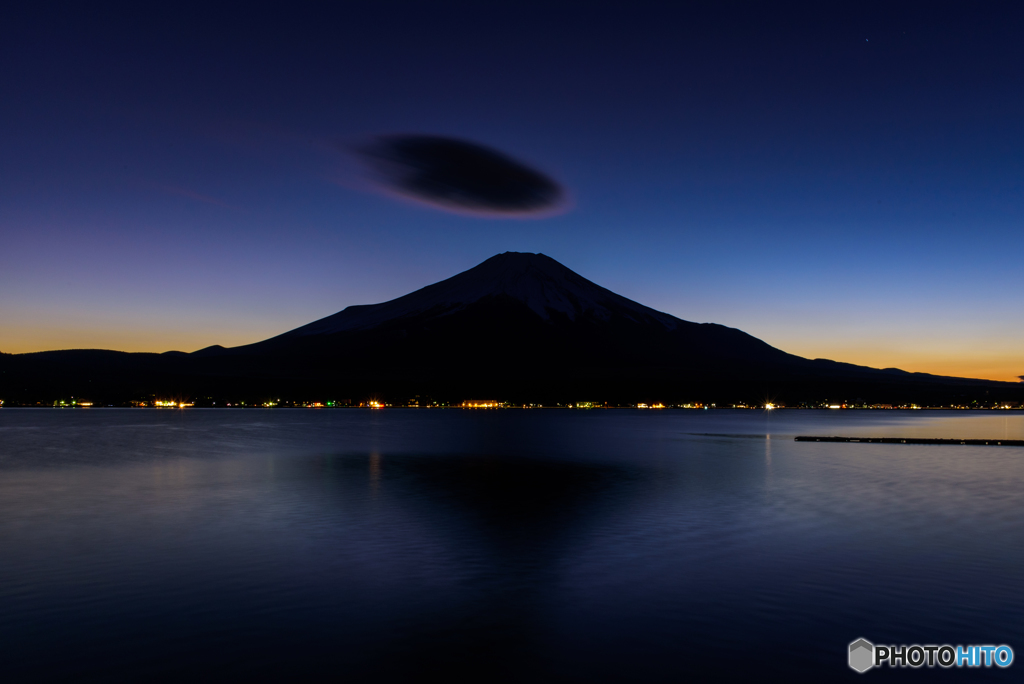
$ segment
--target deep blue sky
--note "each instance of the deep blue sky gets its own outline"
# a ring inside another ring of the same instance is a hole
[[[254,342],[355,304],[383,301],[459,272],[505,250],[544,252],[601,285],[687,320],[730,324],[795,354],[913,370],[1005,379],[1024,373],[1024,236],[1024,5],[1017,3],[820,3],[794,7],[718,2],[668,10],[665,3],[405,3],[376,1],[305,11],[290,3],[251,3],[237,8],[57,5],[5,14],[0,26],[0,350],[12,353],[71,346],[159,351]],[[450,135],[493,146],[542,169],[569,187],[575,207],[563,215],[533,220],[472,218],[403,202],[370,191],[338,147],[367,135],[398,132]]]

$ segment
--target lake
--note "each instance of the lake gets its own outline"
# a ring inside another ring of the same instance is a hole
[[[195,679],[402,681],[441,677],[449,681],[672,682],[696,678],[864,681],[847,666],[847,645],[860,636],[880,644],[1005,644],[1024,650],[1024,448],[793,442],[795,434],[1024,439],[1024,414],[1017,412],[890,411],[378,410],[63,410],[1,409],[0,414],[0,674],[5,681],[174,681]],[[937,677],[1012,681],[1024,663],[958,671],[879,669],[862,676],[874,679]]]

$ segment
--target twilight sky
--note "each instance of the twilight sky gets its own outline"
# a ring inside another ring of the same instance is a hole
[[[217,10],[206,4],[55,5],[5,13],[0,25],[0,352],[95,347],[143,352],[255,342],[356,304],[381,302],[455,274],[503,250],[543,252],[604,287],[680,318],[735,326],[789,352],[881,367],[1006,380],[1024,374],[1024,7],[1022,3],[808,3],[792,10],[772,3],[712,3],[668,10],[665,3],[450,2],[404,3],[381,0],[307,11],[292,3],[253,3]],[[454,136],[497,148],[562,182],[572,199],[569,212],[539,218],[482,218],[419,205],[374,191],[343,149],[371,136],[397,133]]]

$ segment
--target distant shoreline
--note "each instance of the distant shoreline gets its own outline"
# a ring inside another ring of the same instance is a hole
[[[313,406],[295,405],[277,406],[250,405],[174,406],[131,406],[121,405],[89,406],[73,405],[61,406],[39,405],[5,405],[1,409],[76,410],[99,410],[106,409],[159,411],[212,410],[361,410],[369,411],[392,410],[453,410],[476,411],[517,410],[570,410],[579,411],[602,410],[667,411],[762,411],[766,412],[789,411],[989,411],[1024,413],[1024,406],[981,406],[977,407],[931,406],[860,407],[856,406],[836,408],[817,406],[774,407],[769,410],[763,406],[731,406],[701,407],[667,406],[656,408],[627,405],[582,407],[566,405],[513,405],[490,407],[465,407],[457,405],[431,406],[397,405],[375,406]]]

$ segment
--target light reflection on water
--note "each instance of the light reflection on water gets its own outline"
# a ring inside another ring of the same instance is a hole
[[[1024,414],[950,412],[560,411],[40,411],[0,410],[0,666],[15,678],[117,680],[246,677],[253,679],[409,679],[434,670],[457,680],[674,681],[693,674],[778,675],[807,682],[856,675],[845,666],[845,644],[861,635],[877,643],[1005,643],[1024,650],[1024,449],[994,447],[795,443],[795,434],[1024,439]]]

